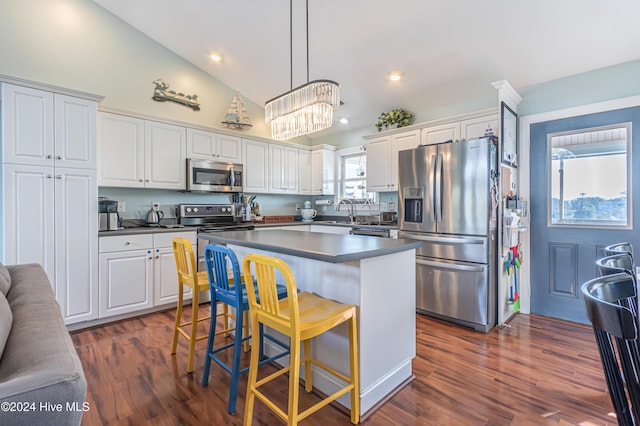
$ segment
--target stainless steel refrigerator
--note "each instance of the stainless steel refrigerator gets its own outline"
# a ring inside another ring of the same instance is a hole
[[[422,146],[399,152],[398,218],[400,231],[399,237],[423,241],[416,254],[416,307],[418,312],[458,323],[484,332],[488,331],[496,324],[497,310],[497,197],[496,140],[492,136],[478,139]]]

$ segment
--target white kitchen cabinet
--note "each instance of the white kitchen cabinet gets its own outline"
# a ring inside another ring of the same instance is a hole
[[[211,160],[223,162],[242,163],[242,143],[241,138],[202,130],[187,128],[187,158],[194,158]]]
[[[496,114],[486,116],[482,116],[464,120],[423,128],[421,132],[421,145],[428,145],[440,143],[450,140],[457,142],[457,141],[478,138],[484,136],[487,128],[491,127],[497,136],[498,118]]]
[[[305,195],[312,195],[312,166],[311,151],[305,148],[298,148],[298,194]]]
[[[455,122],[442,124],[425,128],[421,130],[421,145],[430,145],[445,142],[450,140],[453,141],[459,141],[461,137],[460,134],[460,122]]]
[[[65,323],[69,324],[98,318],[97,268],[97,245],[97,187],[95,170],[5,164],[3,172],[4,237],[3,242],[4,263],[9,264],[37,263],[42,265],[53,287],[56,299],[60,305]]]
[[[99,116],[98,136],[99,154],[99,186],[144,188],[173,189],[182,190],[186,188],[186,128],[179,126],[140,119],[123,115],[101,112]]]
[[[186,186],[186,128],[179,126],[151,121],[145,121],[145,188],[171,189],[184,190]]]
[[[479,117],[461,121],[460,124],[460,138],[466,140],[482,137],[484,136],[487,129],[491,127],[494,135],[498,135],[498,117],[497,113],[492,115]]]
[[[351,228],[347,226],[342,226],[320,225],[315,225],[314,224],[310,225],[310,232],[328,233],[333,234],[349,234]]]
[[[372,139],[367,142],[367,191],[372,192],[388,192],[397,190],[398,170],[398,153],[403,150],[415,148],[420,142],[420,130],[415,130],[406,132],[384,136],[379,138]]]
[[[295,194],[298,190],[298,148],[294,147],[274,144],[269,144],[269,184],[268,189],[270,193]]]
[[[153,234],[142,234],[138,235],[100,237],[99,269],[99,287],[100,291],[99,304],[99,318],[104,318],[116,315],[134,312],[153,307]]]
[[[2,131],[3,163],[90,169],[96,170],[96,152],[95,135],[97,106],[95,101],[57,94],[41,90],[3,83],[2,88]]]
[[[178,297],[178,287],[177,272],[172,243],[173,238],[179,237],[189,239],[195,251],[197,244],[197,236],[195,231],[190,232],[162,233],[154,233],[153,240],[153,298],[154,306],[164,305],[170,303],[177,303]],[[184,299],[185,301],[191,298],[192,294],[191,288],[184,286]]]
[[[98,118],[98,146],[99,154],[98,177],[98,186],[104,186],[125,187],[144,188],[144,180],[145,176],[144,169],[145,165],[144,134],[144,120],[122,115],[100,112]]]
[[[326,145],[317,145],[312,147],[311,158],[311,172],[312,174],[311,179],[312,195],[335,195],[336,185],[336,158],[335,147]]]
[[[268,182],[269,178],[268,174],[269,166],[269,151],[268,144],[263,142],[247,139],[243,139],[242,147],[244,170],[244,192],[259,193],[268,193]]]
[[[187,238],[196,249],[196,231],[111,236],[100,237],[100,318],[129,313],[177,302],[178,288],[177,273],[172,244],[173,237]],[[190,288],[185,288],[184,298],[186,303],[192,295]]]

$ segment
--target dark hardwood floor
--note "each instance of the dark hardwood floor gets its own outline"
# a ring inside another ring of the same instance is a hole
[[[510,327],[496,328],[485,334],[417,314],[417,356],[412,364],[416,379],[362,422],[366,425],[597,425],[616,424],[591,328],[538,316],[518,315],[511,322]],[[175,356],[170,354],[174,314],[172,310],[72,333],[72,338],[82,361],[88,383],[89,411],[83,415],[83,425],[125,424],[130,425],[242,425],[246,377],[241,378],[236,415],[227,414],[229,375],[213,363],[208,387],[201,387],[205,341],[198,342],[194,375],[185,374],[187,349],[183,338]],[[350,425],[348,415],[329,405],[301,423],[308,425]],[[276,425],[284,423],[256,400],[253,425]],[[271,394],[285,406],[286,394],[286,377]],[[317,397],[300,391],[302,407],[310,405]],[[202,305],[199,311],[204,315],[210,307]],[[207,333],[206,326],[202,324],[202,333]]]

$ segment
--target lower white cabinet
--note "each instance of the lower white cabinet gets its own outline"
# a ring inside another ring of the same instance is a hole
[[[176,265],[173,252],[172,239],[178,237],[189,239],[195,252],[197,249],[197,238],[195,232],[178,232],[176,233],[160,233],[154,234],[154,240],[153,255],[154,259],[153,280],[153,300],[154,306],[177,302],[178,296],[178,285]],[[184,291],[184,299],[190,299],[192,294],[191,289],[185,286]]]
[[[99,272],[100,278],[100,301],[99,316],[102,318],[134,312],[177,301],[177,274],[171,242],[174,237],[183,237],[189,239],[195,247],[196,231],[190,232],[106,236],[100,238]]]
[[[153,234],[140,235],[100,237],[99,272],[100,277],[99,314],[100,318],[133,312],[152,307],[153,303],[152,295],[153,263]]]
[[[46,167],[26,165],[4,165],[2,190],[3,234],[2,244],[3,262],[7,264],[37,263],[42,265],[52,285],[55,296],[60,306],[65,323],[70,324],[97,318],[98,293],[95,286],[97,279],[97,187],[95,170]]]

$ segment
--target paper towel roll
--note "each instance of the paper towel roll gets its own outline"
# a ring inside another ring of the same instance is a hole
[[[327,199],[328,200],[316,200],[315,203],[317,205],[331,205],[332,203],[332,201]]]

